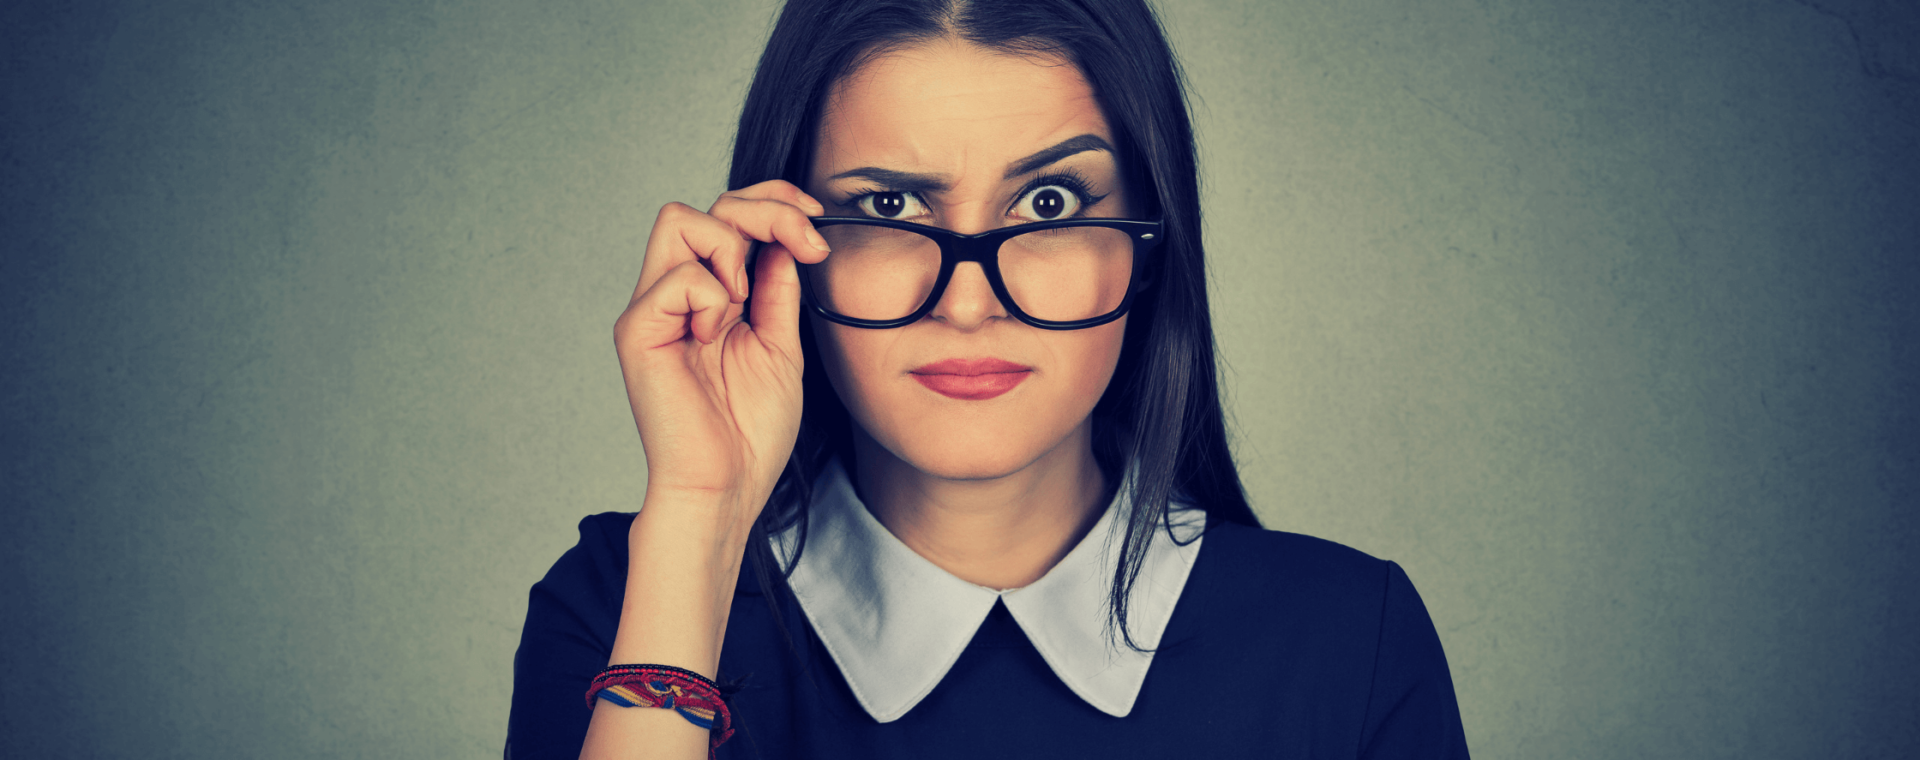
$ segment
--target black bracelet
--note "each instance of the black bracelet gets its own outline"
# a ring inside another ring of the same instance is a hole
[[[642,669],[671,672],[703,684],[711,688],[716,692],[724,696],[730,693],[731,689],[722,689],[718,683],[694,671],[674,666],[653,664],[625,664],[610,666],[602,670],[596,677],[612,674],[618,674],[629,671]]]

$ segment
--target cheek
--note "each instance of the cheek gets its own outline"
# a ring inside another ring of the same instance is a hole
[[[887,402],[884,363],[888,341],[897,330],[866,330],[837,325],[809,317],[825,372],[843,404],[862,426],[871,428],[876,417],[884,417],[887,410],[899,404]]]
[[[1113,322],[1096,327],[1067,334],[1084,339],[1075,362],[1076,374],[1082,392],[1091,393],[1094,397],[1088,401],[1089,409],[1110,382],[1117,365],[1123,346],[1127,318],[1123,316]]]
[[[1084,422],[1111,381],[1123,343],[1126,319],[1086,330],[1055,332],[1018,326],[1001,336],[1005,354],[1034,362],[1041,372],[1013,392],[995,399],[971,402],[940,398],[904,374],[903,356],[941,355],[913,341],[947,342],[951,338],[928,329],[864,330],[814,321],[814,328],[825,372],[856,423],[884,448],[924,472],[950,477],[995,477],[1023,466],[1056,447]]]

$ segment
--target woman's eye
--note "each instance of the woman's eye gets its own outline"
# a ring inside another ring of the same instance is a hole
[[[911,193],[899,192],[868,193],[858,199],[856,205],[865,214],[879,218],[892,219],[909,218],[924,215],[927,211],[919,199]]]
[[[1012,211],[1013,216],[1040,221],[1059,219],[1071,217],[1081,209],[1082,202],[1078,194],[1071,189],[1058,185],[1046,185],[1030,191],[1018,201]]]

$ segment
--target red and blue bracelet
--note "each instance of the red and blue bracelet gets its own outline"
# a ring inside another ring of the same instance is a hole
[[[696,672],[677,667],[661,665],[615,665],[602,670],[593,680],[586,694],[586,704],[590,710],[598,697],[621,707],[653,707],[673,710],[691,723],[710,732],[710,757],[733,733],[731,715],[718,684]]]

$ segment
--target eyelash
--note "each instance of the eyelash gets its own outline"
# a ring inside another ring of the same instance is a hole
[[[1081,212],[1107,198],[1105,194],[1093,195],[1091,184],[1086,178],[1073,169],[1063,169],[1031,180],[1014,195],[1014,205],[1034,190],[1051,185],[1062,187],[1073,193],[1079,201]],[[897,193],[913,197],[924,205],[929,205],[926,199],[917,192],[892,190],[877,186],[870,186],[856,191],[838,205],[849,208],[857,208],[862,200],[875,195],[890,193]],[[1008,211],[1013,210],[1010,204]]]
[[[1038,177],[1028,183],[1015,195],[1014,205],[1018,204],[1019,200],[1035,190],[1049,185],[1063,187],[1075,195],[1080,203],[1077,217],[1088,208],[1105,199],[1106,195],[1094,195],[1090,183],[1074,169],[1063,169],[1050,174]]]

